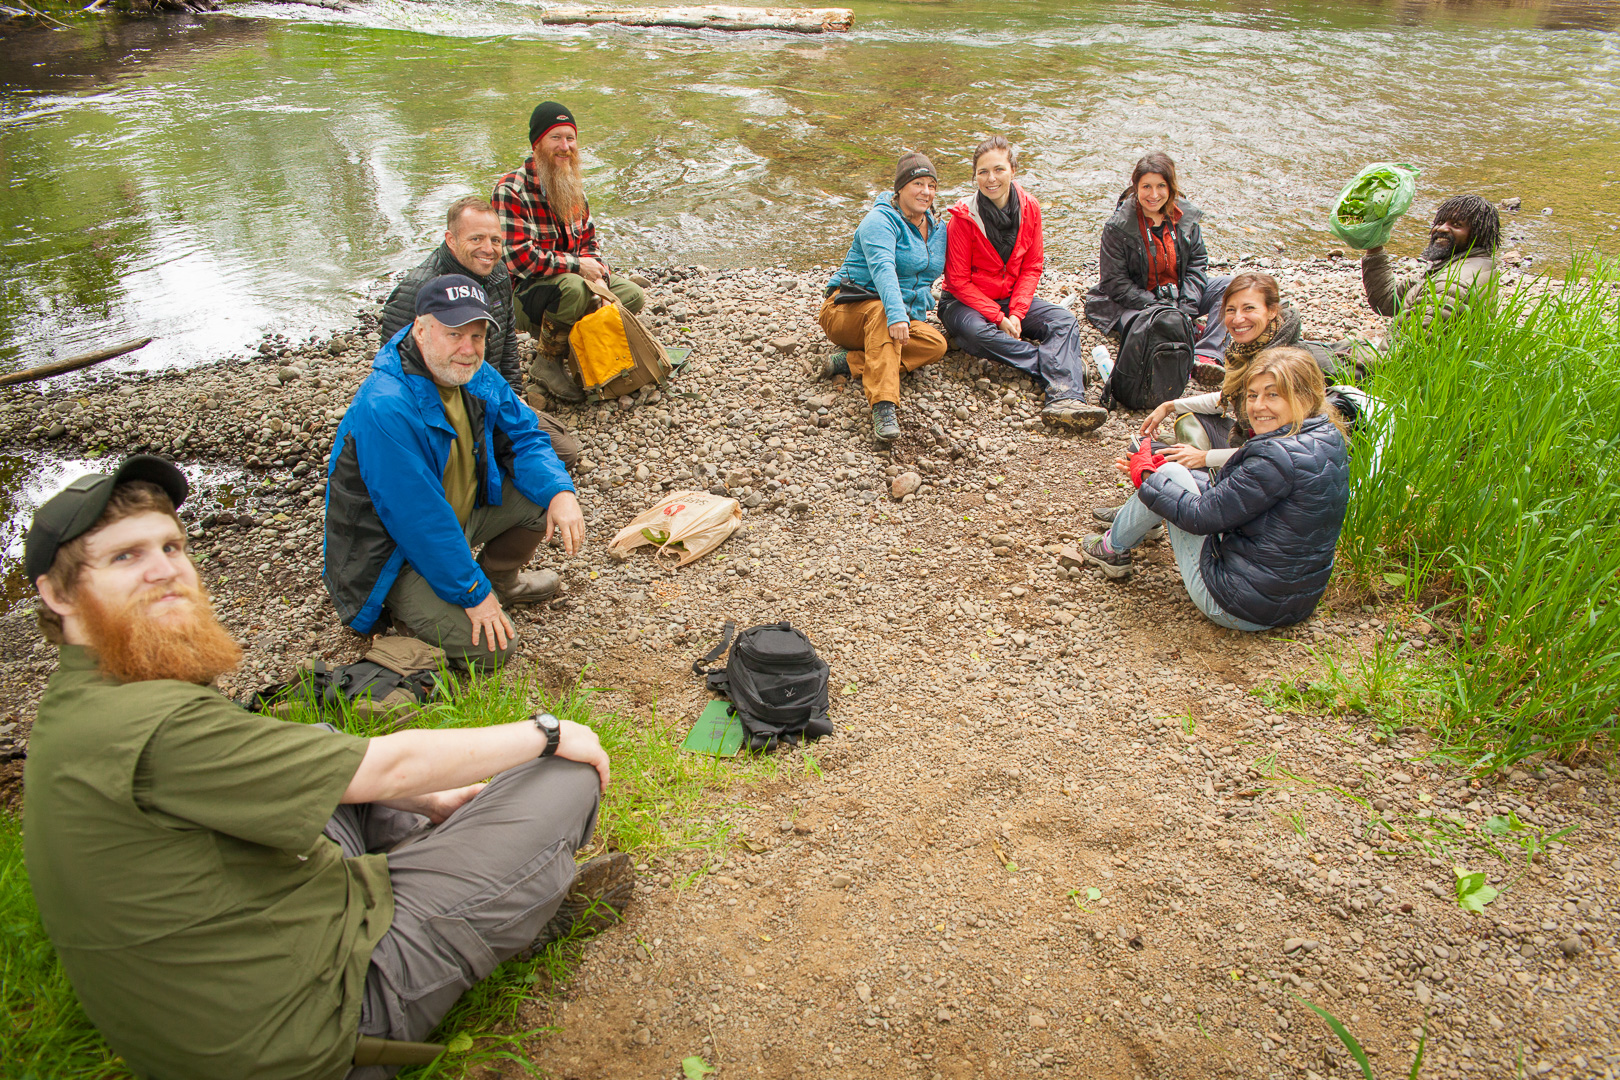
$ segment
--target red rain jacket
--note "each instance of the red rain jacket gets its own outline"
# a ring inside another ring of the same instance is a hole
[[[1019,231],[1010,257],[1005,264],[989,240],[978,215],[975,193],[948,209],[945,279],[945,290],[996,326],[1005,318],[998,301],[1011,297],[1008,312],[1021,320],[1027,315],[1045,264],[1039,203],[1015,182],[1014,190],[1020,201]]]

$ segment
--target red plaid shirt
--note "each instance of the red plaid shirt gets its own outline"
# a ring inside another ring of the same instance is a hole
[[[552,212],[543,189],[536,176],[532,151],[521,169],[502,176],[495,186],[492,201],[502,227],[505,260],[513,279],[514,290],[519,292],[534,279],[566,273],[579,273],[581,257],[600,258],[588,202],[581,222],[570,224],[560,222]]]

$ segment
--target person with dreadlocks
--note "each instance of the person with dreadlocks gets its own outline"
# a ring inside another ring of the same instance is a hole
[[[1395,317],[1385,344],[1393,340],[1415,321],[1426,331],[1438,320],[1443,323],[1467,309],[1477,291],[1487,287],[1496,274],[1495,251],[1500,239],[1500,222],[1497,208],[1479,195],[1468,194],[1449,197],[1438,206],[1430,231],[1430,243],[1420,257],[1430,265],[1419,275],[1396,278],[1391,268],[1389,255],[1382,246],[1367,249],[1362,258],[1363,283],[1369,305],[1380,315]]]

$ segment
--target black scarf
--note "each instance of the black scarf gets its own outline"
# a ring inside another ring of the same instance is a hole
[[[1010,191],[1006,207],[998,208],[991,200],[981,193],[977,195],[977,208],[987,237],[1005,264],[1009,260],[1015,246],[1020,226],[1020,202],[1019,193],[1016,188]]]

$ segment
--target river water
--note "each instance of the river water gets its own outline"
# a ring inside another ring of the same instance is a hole
[[[1616,252],[1620,210],[1614,149],[1620,145],[1620,5],[1589,0],[1451,3],[1261,0],[1161,3],[951,0],[935,3],[855,3],[856,30],[841,36],[546,27],[532,2],[373,0],[345,13],[304,6],[252,5],[227,16],[95,20],[0,38],[0,370],[46,361],[138,334],[159,339],[123,366],[183,365],[239,352],[267,329],[298,336],[342,325],[379,279],[414,263],[442,229],[442,207],[458,193],[490,191],[494,177],[522,160],[528,111],[541,96],[566,101],[581,120],[589,191],[611,257],[630,264],[798,265],[839,260],[853,225],[906,146],[933,154],[949,198],[967,191],[970,148],[986,132],[1005,132],[1024,148],[1024,180],[1045,204],[1050,261],[1061,266],[1094,257],[1098,229],[1141,152],[1165,148],[1181,162],[1184,188],[1210,214],[1206,232],[1215,251],[1320,254],[1339,245],[1322,225],[1343,181],[1367,160],[1411,160],[1425,170],[1414,220],[1456,190],[1524,199],[1508,230],[1522,250],[1553,266],[1574,247]],[[1420,246],[1416,220],[1397,232],[1397,248]]]

